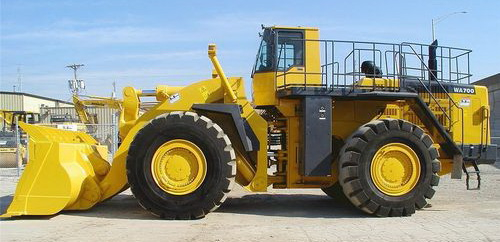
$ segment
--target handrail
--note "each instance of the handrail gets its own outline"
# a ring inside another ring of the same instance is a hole
[[[416,78],[422,85],[428,93],[431,98],[435,101],[437,105],[440,109],[450,122],[451,122],[451,118],[446,112],[444,109],[439,103],[436,99],[434,95],[433,95],[431,90],[429,90],[425,84],[419,79],[421,78]]]
[[[413,77],[425,78],[424,74],[430,68],[424,63],[423,58],[430,56],[423,52],[424,47],[431,45],[419,44],[421,53],[415,50],[411,42],[404,42],[399,44],[379,42],[353,41],[305,39],[292,38],[295,41],[300,41],[321,42],[321,46],[324,50],[324,62],[322,72],[325,72],[323,82],[332,79],[332,87],[336,85],[351,83],[346,76],[352,76],[352,82],[355,82],[356,76],[362,76],[361,72],[355,70],[360,67],[356,64],[361,61],[360,53],[368,51],[373,53],[373,61],[380,62],[382,69],[385,69],[386,76],[390,77],[403,79],[415,71],[421,71]],[[439,46],[439,52],[436,56],[443,66],[443,60],[448,61],[449,70],[440,70],[433,76],[437,79],[443,81],[460,83],[464,80],[470,80],[471,75],[469,71],[470,67],[468,63],[470,50],[466,49]],[[413,60],[405,58],[409,56],[416,56],[418,59],[419,67],[408,65],[408,62]],[[283,76],[285,82],[287,72],[275,70],[276,75]],[[276,51],[279,55],[274,62],[279,63],[279,60],[283,58],[279,53],[282,49],[278,47]],[[390,52],[394,53],[393,60],[389,64],[388,55],[386,55]],[[303,71],[304,80],[303,84],[307,86],[307,80],[306,75],[311,73]],[[339,62],[338,67],[330,69],[332,62]],[[341,75],[347,73],[347,70],[353,68],[351,75],[345,75],[342,79]],[[450,54],[443,55],[443,48],[449,48],[445,52]],[[403,51],[406,46],[412,50],[409,51]],[[338,56],[344,59],[337,61]],[[466,65],[458,66],[459,62]],[[342,69],[345,73],[339,73]],[[369,45],[373,47],[365,46]],[[440,78],[437,78],[438,74]]]
[[[438,80],[437,76],[432,72],[431,72],[429,67],[426,65],[424,60],[422,59],[421,58],[411,45],[409,45],[403,42],[401,45],[405,45],[411,48],[417,58],[419,58],[419,59],[430,75],[431,73],[435,80]],[[446,89],[441,83],[440,81],[436,81],[442,89],[449,99],[457,108],[461,109],[463,108],[459,107],[449,94]]]
[[[421,58],[410,44],[405,43],[401,43],[402,46],[406,44],[406,46],[410,47],[411,49],[414,53],[419,59],[428,72],[428,73],[434,77],[436,81],[442,89],[448,98],[449,103],[456,107],[459,111],[461,115],[462,122],[461,123],[461,143],[462,149],[463,151],[464,139],[464,122],[463,117],[464,113],[463,108],[462,108],[458,105],[456,103],[449,94],[446,89],[441,83],[439,80]],[[452,122],[451,118],[444,110],[441,105],[437,101],[434,96],[422,81],[418,78],[417,79],[422,85],[433,99],[437,105],[445,115],[447,118],[451,129]],[[451,107],[449,111],[451,115]]]

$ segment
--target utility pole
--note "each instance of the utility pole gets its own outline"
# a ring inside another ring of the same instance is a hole
[[[78,95],[85,87],[84,81],[77,78],[77,70],[85,65],[83,64],[75,64],[66,66],[68,68],[73,69],[73,72],[74,76],[73,80],[68,80],[69,88],[73,95]]]

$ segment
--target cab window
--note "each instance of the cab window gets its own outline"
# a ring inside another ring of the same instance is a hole
[[[285,71],[289,69],[294,66],[304,66],[304,46],[303,33],[301,32],[280,31],[278,34],[278,62],[277,71]]]
[[[273,71],[273,53],[273,44],[274,38],[272,33],[270,29],[266,29],[263,34],[262,36],[262,40],[260,46],[257,56],[256,62],[254,68],[254,72],[260,72]]]

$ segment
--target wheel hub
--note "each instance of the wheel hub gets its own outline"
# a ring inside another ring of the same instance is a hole
[[[370,168],[372,180],[376,187],[382,192],[387,195],[394,196],[400,196],[408,193],[415,187],[419,180],[421,167],[418,157],[411,147],[401,143],[389,143],[380,148],[373,157]]]
[[[186,140],[176,139],[167,142],[160,146],[156,151],[152,159],[151,170],[154,181],[161,189],[168,193],[175,195],[184,195],[195,191],[202,184],[207,172],[207,165],[205,157],[200,148],[193,143]]]

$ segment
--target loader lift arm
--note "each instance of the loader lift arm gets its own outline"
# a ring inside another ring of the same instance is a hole
[[[109,107],[120,111],[124,108],[122,107],[123,101],[118,99],[112,98],[101,97],[93,96],[84,96],[90,99],[82,99],[81,96],[74,95],[72,97],[76,113],[82,122],[86,124],[97,124],[98,122],[97,118],[89,113],[86,109],[87,106],[92,106]]]

